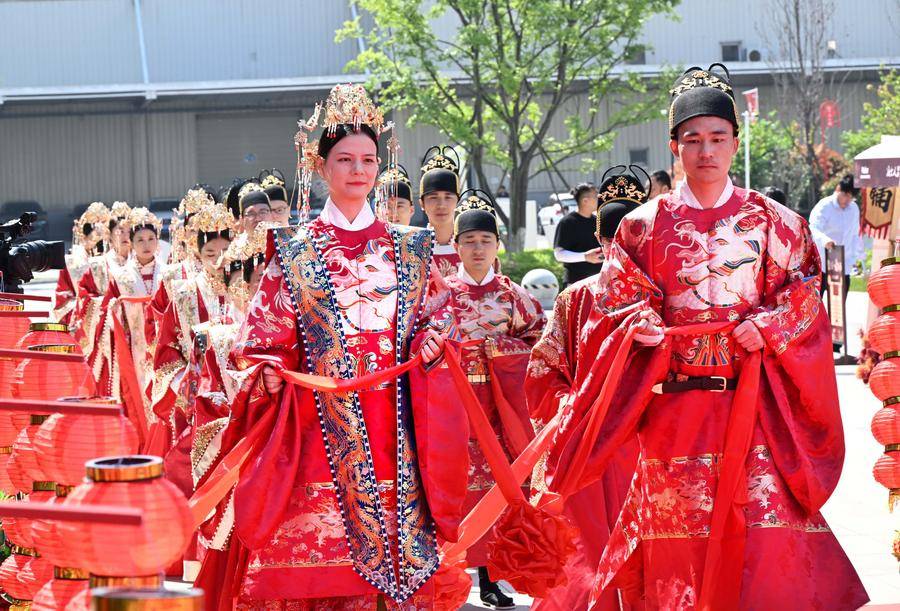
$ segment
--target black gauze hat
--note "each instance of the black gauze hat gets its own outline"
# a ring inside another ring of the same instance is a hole
[[[481,189],[469,189],[462,194],[455,210],[454,239],[458,239],[465,232],[478,230],[492,233],[499,238],[499,229],[495,209],[495,203],[491,195]]]
[[[260,184],[271,201],[288,201],[288,196],[285,185],[285,179],[283,173],[275,167],[274,169],[261,171],[257,179]]]
[[[669,120],[670,138],[675,139],[677,127],[689,119],[701,116],[715,116],[725,119],[733,125],[736,136],[739,131],[738,114],[733,91],[729,81],[730,77],[727,68],[719,63],[714,63],[706,70],[696,67],[689,68],[678,80],[670,91],[672,100],[669,111]],[[713,72],[716,68],[720,69],[721,73]]]
[[[421,170],[422,174],[420,181],[420,198],[435,191],[446,191],[459,195],[459,157],[451,146],[432,146],[426,153],[423,158]]]
[[[636,174],[639,170],[646,178],[646,183],[649,183],[649,175],[639,166],[633,164],[628,166],[618,165],[609,169],[604,173],[602,182],[598,190],[599,207],[597,213],[597,235],[612,240],[623,217],[635,209],[647,200],[647,193],[644,188],[645,181]]]
[[[399,164],[391,164],[382,170],[376,182],[376,186],[386,188],[385,197],[396,197],[412,201],[412,191],[411,182],[405,168]]]

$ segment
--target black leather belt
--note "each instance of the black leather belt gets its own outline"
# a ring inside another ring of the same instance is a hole
[[[657,394],[664,394],[689,391],[694,390],[702,390],[714,392],[723,392],[727,390],[735,390],[737,386],[737,379],[718,376],[701,376],[697,377],[689,377],[685,380],[659,383],[652,387],[652,391]]]

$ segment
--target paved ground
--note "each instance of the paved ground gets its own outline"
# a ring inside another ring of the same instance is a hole
[[[869,428],[871,418],[881,405],[864,384],[855,377],[855,366],[838,366],[836,370],[846,437],[846,458],[842,477],[834,494],[824,508],[825,516],[862,579],[874,605],[897,605],[900,601],[900,577],[898,573],[898,563],[890,553],[894,529],[900,529],[900,516],[889,513],[887,507],[887,491],[874,481],[871,469],[883,450],[872,437]],[[867,308],[867,294],[855,292],[849,294],[847,306],[848,319],[849,353],[853,355],[859,354],[860,344],[857,333],[864,324]],[[55,283],[55,274],[41,274],[28,288],[30,293],[50,295]],[[476,585],[464,610],[481,609]],[[519,609],[529,609],[530,601],[526,596],[515,596]]]

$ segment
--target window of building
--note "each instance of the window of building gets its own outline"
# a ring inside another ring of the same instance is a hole
[[[624,63],[631,65],[641,65],[646,64],[646,49],[642,48],[633,50],[626,59]]]
[[[741,61],[741,42],[721,42],[722,58],[722,62],[737,62]]]
[[[629,163],[645,167],[649,167],[649,148],[629,149]]]

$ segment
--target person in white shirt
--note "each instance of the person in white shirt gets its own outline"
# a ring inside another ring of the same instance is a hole
[[[842,245],[844,249],[844,274],[843,299],[846,300],[850,277],[848,272],[853,266],[861,265],[865,257],[865,249],[860,234],[860,212],[855,200],[856,191],[852,174],[847,174],[841,180],[833,194],[820,200],[811,211],[809,223],[821,260],[823,273],[822,284],[823,294],[827,287],[826,268],[826,251],[836,245]]]

